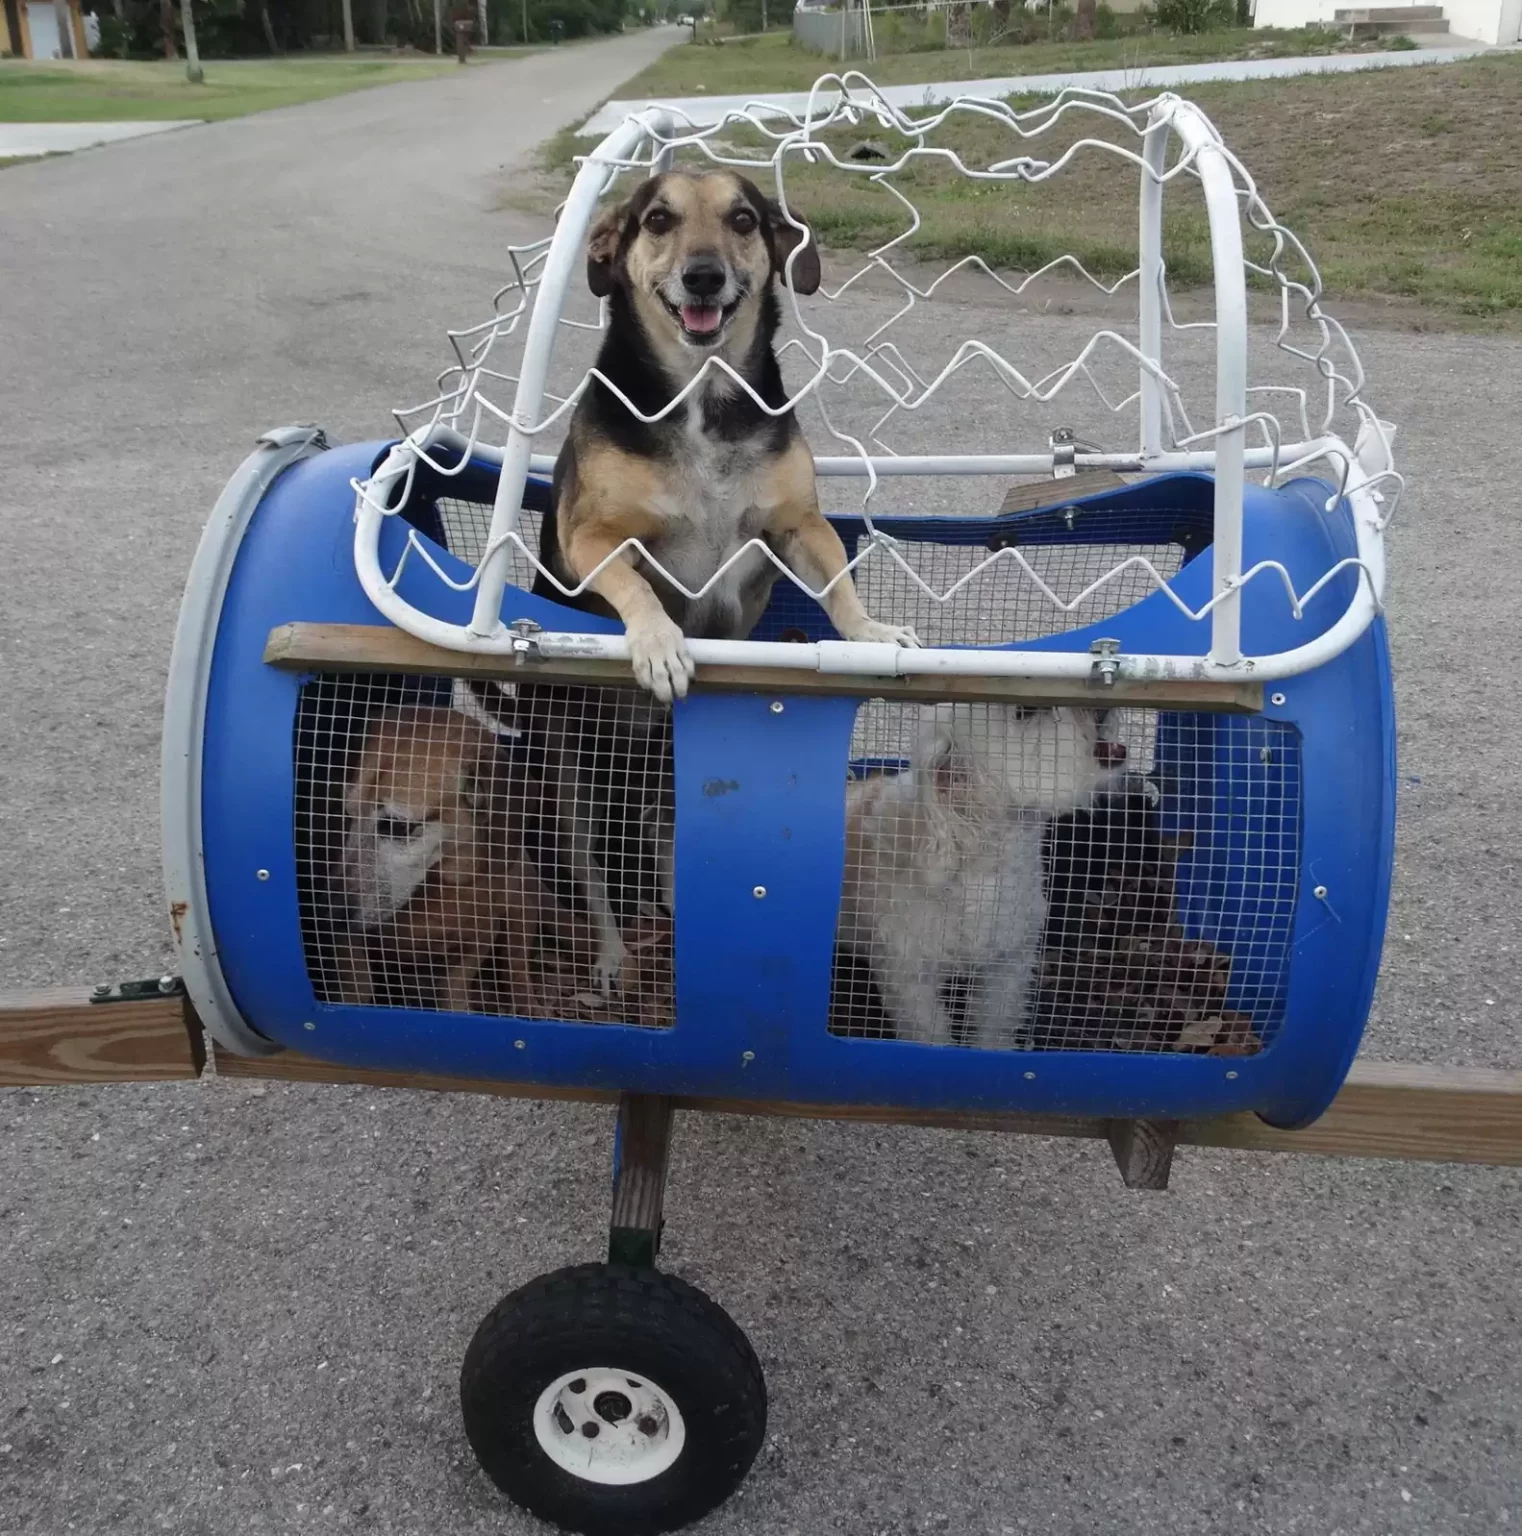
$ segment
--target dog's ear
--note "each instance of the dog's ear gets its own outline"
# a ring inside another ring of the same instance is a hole
[[[795,226],[776,199],[766,199],[766,205],[772,232],[776,274],[789,284],[796,294],[807,295],[815,293],[820,285],[822,276],[817,237],[797,210],[791,209],[791,217],[801,228]],[[795,249],[798,253],[789,274],[788,261]]]
[[[612,293],[617,283],[617,263],[630,210],[630,202],[625,202],[603,212],[593,224],[588,237],[586,260],[587,283],[593,295],[601,299]]]
[[[976,769],[970,752],[948,724],[942,724],[922,745],[918,755],[922,766],[923,786],[933,799],[953,804],[964,797],[972,784]]]

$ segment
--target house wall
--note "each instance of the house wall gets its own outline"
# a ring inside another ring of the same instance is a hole
[[[1442,0],[1443,11],[1453,33],[1462,38],[1491,44],[1517,41],[1519,21],[1522,17],[1522,0]],[[1432,0],[1257,0],[1253,24],[1259,27],[1296,28],[1317,24],[1335,26],[1335,11],[1363,3],[1393,9]]]

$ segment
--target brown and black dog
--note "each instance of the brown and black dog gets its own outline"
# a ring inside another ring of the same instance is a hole
[[[426,972],[439,971],[438,1007],[533,1016],[540,1011],[531,962],[542,940],[569,948],[574,959],[590,965],[595,942],[583,922],[556,904],[524,848],[519,825],[534,794],[532,783],[515,770],[491,732],[453,708],[411,707],[382,710],[369,721],[359,758],[344,794],[347,834],[334,871],[334,896],[344,924],[335,932],[337,1001],[371,1005],[385,990],[372,962],[377,955],[417,988]],[[477,981],[496,955],[498,984],[476,1002]]]
[[[694,668],[684,637],[745,639],[761,615],[778,571],[758,549],[743,554],[703,596],[691,600],[631,550],[597,570],[626,540],[639,539],[658,564],[691,591],[700,590],[751,540],[762,539],[790,570],[817,592],[829,585],[823,603],[838,633],[847,639],[917,645],[912,631],[872,620],[854,590],[841,540],[819,511],[812,457],[788,402],[773,344],[780,318],[775,282],[786,281],[799,293],[813,293],[821,280],[817,244],[749,181],[729,170],[669,171],[645,181],[628,201],[604,213],[590,232],[586,271],[591,292],[609,300],[608,326],[595,366],[609,383],[594,379],[579,402],[553,474],[553,509],[543,520],[540,561],[565,585],[590,584],[574,604],[624,621],[637,681],[663,702],[685,694]],[[641,421],[614,393],[616,387],[644,417],[661,412],[713,357],[722,358],[770,409],[763,409],[722,370],[712,368],[695,392],[656,422]],[[560,601],[568,600],[541,576],[535,591]]]

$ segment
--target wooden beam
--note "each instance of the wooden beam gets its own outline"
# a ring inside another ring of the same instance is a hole
[[[697,692],[736,691],[866,697],[913,701],[1017,702],[1051,705],[1162,708],[1229,713],[1255,713],[1263,708],[1262,684],[1206,681],[1118,681],[1102,689],[1068,680],[940,676],[876,677],[765,667],[699,665],[691,685]],[[626,687],[635,687],[630,663],[598,658],[561,658],[521,662],[510,656],[464,652],[438,647],[392,626],[292,623],[271,629],[264,654],[264,662],[283,670],[338,673],[377,672]]]
[[[47,1086],[140,1081],[193,1079],[199,1076],[207,1058],[200,1024],[181,995],[151,996],[140,1000],[93,1002],[88,987],[0,995],[0,1086]]]
[[[620,1100],[618,1119],[618,1154],[609,1235],[609,1262],[653,1268],[659,1250],[673,1113],[670,1097],[625,1093]]]
[[[1522,1166],[1522,1072],[1357,1061],[1336,1101],[1322,1118],[1302,1131],[1279,1131],[1249,1113],[1180,1121],[1176,1143],[1234,1149],[1423,1161]],[[1108,1140],[1110,1124],[1103,1119],[990,1111],[935,1111],[876,1106],[795,1104],[764,1101],[673,1097],[670,1104],[678,1110],[907,1125]],[[217,1074],[316,1083],[342,1083],[600,1103],[616,1102],[620,1095],[610,1090],[551,1089],[538,1086],[336,1067],[290,1052],[268,1058],[242,1058],[217,1050]]]
[[[1167,1190],[1174,1151],[1180,1122],[1173,1120],[1113,1119],[1105,1122],[1106,1137],[1127,1189]]]

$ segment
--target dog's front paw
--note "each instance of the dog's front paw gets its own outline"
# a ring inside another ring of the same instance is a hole
[[[661,619],[630,627],[627,634],[636,681],[664,703],[686,695],[695,666],[680,628],[663,614]]]
[[[885,624],[866,617],[842,637],[849,641],[888,643],[908,648],[920,648],[921,642],[911,627]]]
[[[592,969],[593,984],[597,995],[604,1000],[612,998],[616,990],[628,953],[620,933],[614,928],[602,937]]]

